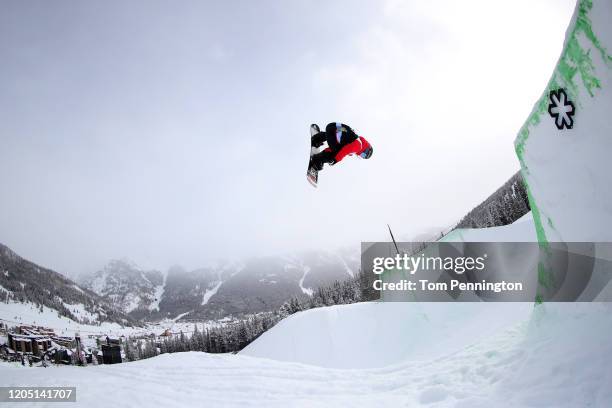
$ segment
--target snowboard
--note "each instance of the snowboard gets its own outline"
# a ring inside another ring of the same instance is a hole
[[[307,173],[307,180],[313,187],[317,188],[318,178],[318,170],[312,166],[312,156],[322,151],[323,147],[313,147],[311,142],[311,148],[308,168]],[[311,140],[314,135],[320,132],[319,126],[313,123],[310,127],[310,136]]]

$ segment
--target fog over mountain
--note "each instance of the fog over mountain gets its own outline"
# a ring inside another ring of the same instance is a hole
[[[266,256],[249,258],[241,262],[219,262],[190,271],[176,265],[167,271],[143,270],[129,260],[114,260],[97,272],[82,275],[79,279],[83,286],[109,300],[124,313],[138,319],[156,320],[164,318],[177,318],[199,320],[211,319],[275,310],[291,297],[304,294],[312,294],[318,287],[328,285],[337,280],[341,281],[355,275],[359,268],[359,252],[345,251],[333,252],[315,251],[289,256]]]
[[[77,283],[57,272],[33,263],[18,255],[6,246],[0,244],[0,302],[22,303],[24,310],[34,307],[42,312],[44,307],[54,310],[60,315],[84,324],[98,324],[104,322],[113,322],[130,325],[145,321],[154,321],[163,319],[206,320],[277,310],[282,304],[294,296],[311,294],[319,287],[354,276],[359,268],[359,253],[349,251],[327,252],[311,252],[282,257],[274,256],[250,258],[242,262],[221,262],[189,271],[177,265],[166,271],[145,270],[127,259],[114,260],[98,271],[80,276]],[[2,316],[10,320],[13,316]]]

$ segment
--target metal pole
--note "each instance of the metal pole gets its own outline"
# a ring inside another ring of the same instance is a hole
[[[397,244],[390,227],[389,224],[387,224],[388,228],[390,234],[395,247],[396,251],[399,256],[400,253]]]

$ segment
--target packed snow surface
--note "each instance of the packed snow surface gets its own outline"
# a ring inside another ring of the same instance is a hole
[[[532,310],[532,305],[523,303],[460,303],[456,304],[436,303],[418,304],[399,302],[374,302],[312,309],[292,316],[282,321],[240,353],[244,355],[296,362],[334,368],[370,368],[387,366],[406,359],[419,360],[434,358],[459,350],[517,322],[525,320]]]
[[[425,305],[403,304],[402,315],[395,321],[384,319],[378,326],[368,327],[372,322],[365,318],[353,331],[369,341],[353,338],[363,349],[353,356],[356,361],[373,352],[390,363],[384,367],[365,369],[340,369],[250,356],[246,353],[218,355],[193,352],[162,355],[151,359],[111,366],[29,368],[11,364],[0,364],[0,376],[3,386],[77,386],[77,406],[89,407],[184,406],[230,407],[327,407],[331,406],[356,407],[489,407],[493,406],[542,407],[612,406],[612,305],[603,303],[548,304],[534,308],[523,304],[503,305],[497,310],[506,327],[496,323],[488,309],[491,304],[478,304],[483,310],[475,310],[473,305],[448,303]],[[338,322],[357,315],[356,310],[370,315],[384,310],[385,305],[371,303],[326,308],[325,314],[335,314]],[[328,333],[312,332],[308,337],[333,336],[350,348],[352,342],[342,336],[345,327],[330,327]],[[389,345],[387,337],[399,335],[409,342],[402,348],[411,350],[407,355]],[[272,330],[285,335],[286,343],[278,346],[291,348],[292,334],[288,331],[291,325],[278,325]],[[290,321],[319,320],[319,313],[301,312],[286,320]],[[422,323],[410,330],[400,331],[393,327],[402,319]],[[470,319],[458,316],[462,313],[475,313],[468,326],[452,321],[457,318],[466,325]],[[448,329],[438,327],[445,312],[447,316]],[[256,343],[270,341],[263,336]],[[438,324],[428,324],[425,316]],[[319,345],[304,345],[315,350]]]

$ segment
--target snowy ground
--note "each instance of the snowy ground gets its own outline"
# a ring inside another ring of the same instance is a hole
[[[297,362],[332,368],[374,368],[392,365],[400,361],[433,359],[459,351],[468,345],[489,337],[506,327],[510,327],[529,318],[533,305],[526,303],[463,303],[459,304],[390,302],[386,303],[367,303],[315,309],[300,313],[282,321],[273,329],[263,334],[261,338],[244,349],[240,354],[284,361]]]
[[[34,385],[77,386],[77,406],[97,407],[176,406],[237,407],[241,406],[308,407],[350,406],[355,407],[403,406],[456,407],[489,407],[493,406],[540,407],[612,406],[612,304],[548,304],[530,313],[520,310],[521,317],[507,327],[485,335],[468,336],[445,333],[451,339],[458,339],[453,347],[433,350],[426,342],[416,342],[410,358],[385,367],[370,369],[348,369],[328,368],[243,355],[210,355],[196,352],[164,355],[152,359],[112,366],[29,368],[6,364],[0,365],[0,377],[3,386]],[[432,339],[438,325],[423,325],[419,330],[404,334],[412,337]],[[371,350],[377,349],[383,332],[362,326],[362,336],[372,339]],[[408,304],[407,318],[417,319],[431,311],[416,304]],[[484,312],[473,319],[484,329],[493,321]],[[341,316],[355,305],[323,309]],[[376,351],[394,356],[398,350],[382,348]],[[449,312],[455,313],[458,304],[445,304]],[[369,307],[381,309],[384,305],[370,303]],[[309,311],[300,314],[315,318],[316,314]],[[280,326],[277,331],[289,333]],[[300,313],[287,319],[297,319]],[[322,333],[311,333],[313,338]]]
[[[42,313],[34,304],[13,302],[7,304],[0,302],[0,322],[6,323],[10,327],[22,324],[41,326],[52,328],[57,335],[73,337],[75,333],[79,332],[86,346],[94,346],[96,337],[109,335],[114,337],[147,335],[151,333],[158,335],[168,329],[173,333],[178,333],[182,331],[188,336],[192,333],[196,323],[200,331],[205,328],[226,323],[231,320],[207,321],[195,323],[191,322],[177,322],[172,319],[168,319],[153,323],[149,323],[142,327],[124,327],[116,323],[105,322],[99,325],[90,325],[78,323],[64,316],[60,316],[56,310],[44,306]],[[76,306],[70,309],[78,311]]]
[[[53,328],[58,335],[73,336],[75,332],[79,332],[84,335],[101,333],[119,335],[137,332],[142,332],[144,328],[130,327],[123,327],[116,323],[110,323],[106,322],[99,325],[88,325],[78,323],[64,316],[60,316],[56,310],[44,306],[42,312],[34,305],[30,303],[24,303],[12,302],[10,303],[0,303],[0,321],[6,322],[10,326],[22,324],[29,324]],[[75,306],[70,310],[77,310]]]
[[[169,406],[244,407],[336,407],[494,407],[610,407],[612,401],[612,303],[549,303],[536,308],[530,303],[378,303],[372,302],[315,309],[292,315],[267,332],[239,354],[215,355],[194,352],[164,355],[142,361],[111,366],[29,368],[14,364],[0,364],[0,386],[77,386],[77,406],[100,407]],[[483,230],[459,230],[448,240],[502,240],[509,237],[517,241],[529,240],[534,234],[533,219],[529,214],[513,225]]]

